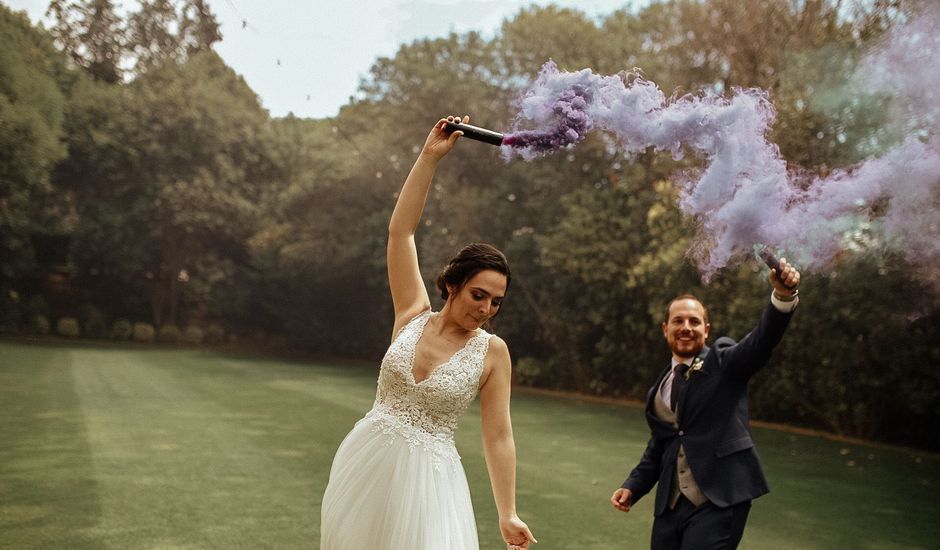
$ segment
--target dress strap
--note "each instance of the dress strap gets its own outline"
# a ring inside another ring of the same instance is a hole
[[[470,354],[470,364],[472,365],[473,373],[477,380],[477,390],[482,382],[482,378],[484,367],[485,358],[488,351],[490,339],[493,335],[481,329],[479,334],[472,337],[470,342],[468,342],[467,347]]]

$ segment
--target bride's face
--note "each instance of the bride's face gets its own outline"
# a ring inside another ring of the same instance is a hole
[[[494,270],[484,270],[469,278],[461,288],[448,287],[450,315],[454,321],[467,330],[475,330],[481,327],[499,311],[507,289],[507,283],[506,276]]]

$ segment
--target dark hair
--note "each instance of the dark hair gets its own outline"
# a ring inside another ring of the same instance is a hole
[[[683,300],[693,300],[699,303],[702,307],[704,314],[704,322],[709,324],[708,313],[707,309],[704,305],[697,297],[691,294],[683,294],[674,298],[669,302],[665,311],[664,323],[669,323],[669,312],[673,303]]]
[[[441,298],[447,301],[449,294],[448,285],[458,288],[462,287],[468,280],[481,271],[492,270],[502,274],[506,277],[506,285],[508,289],[511,278],[508,262],[504,254],[494,246],[484,243],[471,243],[459,251],[442,270],[437,279],[436,285],[441,292]]]

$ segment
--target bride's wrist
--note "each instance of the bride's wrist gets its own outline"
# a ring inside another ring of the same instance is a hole
[[[420,153],[416,162],[423,161],[429,163],[436,166],[443,157],[444,156],[428,151],[422,150],[422,152]]]

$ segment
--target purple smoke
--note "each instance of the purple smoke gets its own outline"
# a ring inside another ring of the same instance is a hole
[[[592,99],[583,88],[575,84],[569,88],[556,90],[550,104],[534,99],[528,102],[528,116],[535,121],[553,121],[551,127],[541,130],[515,132],[504,136],[502,144],[517,150],[529,160],[536,155],[550,152],[582,140],[593,127],[591,120],[586,111]],[[554,68],[554,63],[549,61],[541,72],[534,86],[547,85],[551,75],[545,68]],[[554,74],[559,74],[556,69]]]
[[[864,60],[855,79],[859,87],[867,91],[884,93],[891,97],[890,112],[893,118],[890,130],[904,134],[923,137],[929,134],[928,130],[935,130],[940,122],[940,64],[936,58],[940,53],[940,2],[925,7],[924,12],[888,34],[879,48]]]
[[[560,72],[553,62],[547,62],[523,96],[517,122],[529,121],[536,129],[507,134],[502,147],[503,158],[521,157],[527,160],[581,141],[592,128],[611,133],[626,156],[639,154],[650,147],[680,157],[688,150],[705,159],[705,167],[693,179],[681,180],[680,209],[701,222],[701,231],[690,252],[706,280],[720,268],[752,254],[754,243],[762,243],[780,251],[806,269],[821,268],[844,250],[889,246],[902,250],[912,263],[924,267],[940,265],[940,192],[940,139],[932,136],[940,109],[937,81],[940,70],[939,10],[934,10],[894,31],[880,51],[863,64],[867,75],[879,75],[870,91],[889,91],[895,99],[906,102],[896,109],[904,114],[907,139],[883,155],[825,177],[810,178],[789,170],[776,145],[766,139],[776,113],[765,91],[757,89],[736,89],[729,97],[687,96],[670,101],[655,84],[635,74],[625,77],[598,75],[587,69],[576,72]],[[912,132],[911,119],[920,117],[919,131]],[[913,39],[918,48],[907,46]]]

